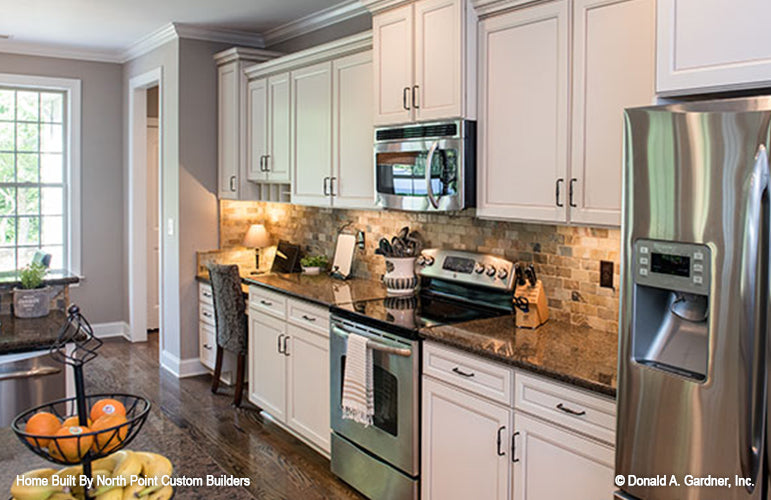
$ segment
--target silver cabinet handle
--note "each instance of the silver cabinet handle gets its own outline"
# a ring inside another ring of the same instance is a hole
[[[264,164],[265,156],[263,155],[260,156],[259,165],[259,170],[260,172],[264,172]]]
[[[212,314],[207,312],[203,312],[202,315],[208,318],[212,318]]]
[[[236,191],[236,176],[231,176],[230,179],[230,190],[234,192]]]
[[[281,347],[282,347],[282,339],[284,336],[284,334],[279,334],[279,336],[277,338],[277,351],[282,354],[284,354]]]
[[[497,432],[497,452],[498,456],[504,456],[505,452],[501,451],[502,438],[501,433],[505,430],[506,426],[500,426]]]
[[[212,298],[212,294],[208,292],[203,292],[203,296],[208,298]]]
[[[288,357],[290,355],[288,352],[287,345],[287,341],[288,341],[290,337],[288,336],[284,336],[283,341],[283,354]]]
[[[585,410],[574,410],[570,408],[563,405],[563,403],[556,404],[556,408],[568,414],[575,416],[583,416],[587,413],[586,412]]]
[[[457,367],[455,367],[451,370],[455,373],[464,377],[469,378],[473,377],[476,375],[472,372],[468,373],[461,370]]]
[[[273,304],[272,302],[264,300],[260,300],[260,303],[265,306],[268,307],[272,306]]]
[[[512,436],[511,449],[511,454],[512,462],[515,463],[519,462],[519,458],[515,458],[516,456],[516,439],[519,434],[520,434],[517,430]]]
[[[418,109],[419,109],[418,96],[419,87],[418,85],[414,85],[412,89],[412,104],[413,108]]]
[[[323,184],[323,195],[325,196],[329,196],[330,194],[328,190],[328,185],[330,178],[331,177],[324,177]]]
[[[209,350],[213,349],[211,348],[213,347],[208,344],[203,344],[204,349]]]
[[[337,177],[330,177],[330,195],[331,197],[335,197],[336,195],[335,188],[335,184],[337,180]]]
[[[577,206],[574,202],[574,183],[578,181],[577,180],[576,178],[572,178],[569,183],[569,206],[573,208],[577,208]]]
[[[405,110],[410,110],[409,99],[409,97],[410,87],[405,87],[403,90],[403,106]]]
[[[43,367],[30,370],[13,372],[0,374],[0,381],[16,379],[39,377],[57,374],[61,372],[61,368],[49,367]]]
[[[425,171],[425,177],[427,188],[427,192],[428,198],[431,204],[435,209],[439,208],[438,202],[434,194],[433,189],[431,183],[431,174],[433,158],[434,155],[439,146],[439,141],[435,141],[431,146],[428,152],[426,160]]]
[[[564,204],[560,202],[560,187],[563,182],[564,184],[564,179],[560,178],[556,180],[555,195],[555,202],[557,207],[564,207]]]
[[[316,318],[305,315],[303,315],[302,318],[303,319],[309,322],[315,322],[316,320]]]
[[[270,155],[264,155],[264,172],[268,172],[270,171],[269,162]]]

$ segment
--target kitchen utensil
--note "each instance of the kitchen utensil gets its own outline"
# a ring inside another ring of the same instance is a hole
[[[406,248],[404,242],[400,239],[396,238],[392,244],[393,252],[395,257],[405,257],[406,252]]]
[[[381,254],[387,257],[392,255],[393,251],[390,243],[386,238],[382,238],[379,242],[379,249],[381,252]]]
[[[534,268],[533,265],[527,265],[529,266],[525,269],[524,273],[526,280],[531,284],[529,285],[533,287],[536,285],[537,279],[536,273]]]
[[[515,286],[524,286],[526,282],[525,281],[522,268],[519,264],[515,264],[514,266],[515,272]]]
[[[332,268],[332,276],[347,280],[351,273],[352,265],[356,243],[356,239],[355,235],[349,234],[339,234],[337,240],[336,248]]]
[[[402,240],[406,239],[409,233],[409,227],[405,226],[397,233],[397,237]]]
[[[419,254],[424,247],[424,243],[422,238],[420,234],[416,231],[412,231],[407,235],[406,240],[409,242],[414,242],[415,248],[414,252],[416,255]]]

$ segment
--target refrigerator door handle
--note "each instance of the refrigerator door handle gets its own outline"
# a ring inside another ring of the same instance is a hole
[[[766,381],[767,377],[766,362],[766,326],[769,291],[769,252],[771,245],[769,238],[770,215],[769,210],[769,168],[767,152],[764,146],[760,145],[757,152],[747,200],[747,214],[744,231],[747,236],[742,249],[742,275],[740,287],[740,295],[743,306],[742,335],[741,343],[743,354],[751,363],[746,372],[748,384],[746,390],[747,411],[744,418],[740,420],[740,438],[743,443],[740,459],[742,474],[751,479],[752,486],[745,486],[750,493],[762,481],[759,475],[766,423]]]

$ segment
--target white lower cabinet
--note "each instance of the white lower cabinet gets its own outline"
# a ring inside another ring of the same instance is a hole
[[[425,376],[423,380],[422,405],[423,410],[422,423],[422,499],[463,500],[474,498],[492,500],[509,498],[509,477],[510,469],[509,438],[511,434],[511,409],[491,402]]]
[[[249,400],[271,416],[281,425],[315,448],[328,456],[330,451],[329,339],[327,326],[329,321],[328,309],[256,287],[250,287],[248,364],[249,376]]]
[[[467,353],[425,341],[423,363],[422,430],[422,500],[483,498],[493,500],[552,500],[559,499],[584,500],[610,499],[614,490],[614,449],[611,443],[614,412],[613,402],[608,398],[538,377]],[[523,393],[503,395],[500,390]]]
[[[566,430],[557,426],[517,411],[514,420],[516,430],[513,462],[513,500],[552,500],[557,499],[588,500],[609,499],[613,497],[614,465],[614,449]]]

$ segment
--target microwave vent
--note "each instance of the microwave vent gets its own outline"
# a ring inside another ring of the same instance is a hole
[[[387,129],[378,130],[376,133],[376,140],[380,141],[385,140],[393,140],[431,137],[454,136],[458,134],[457,123],[448,123],[442,124],[410,127]]]

